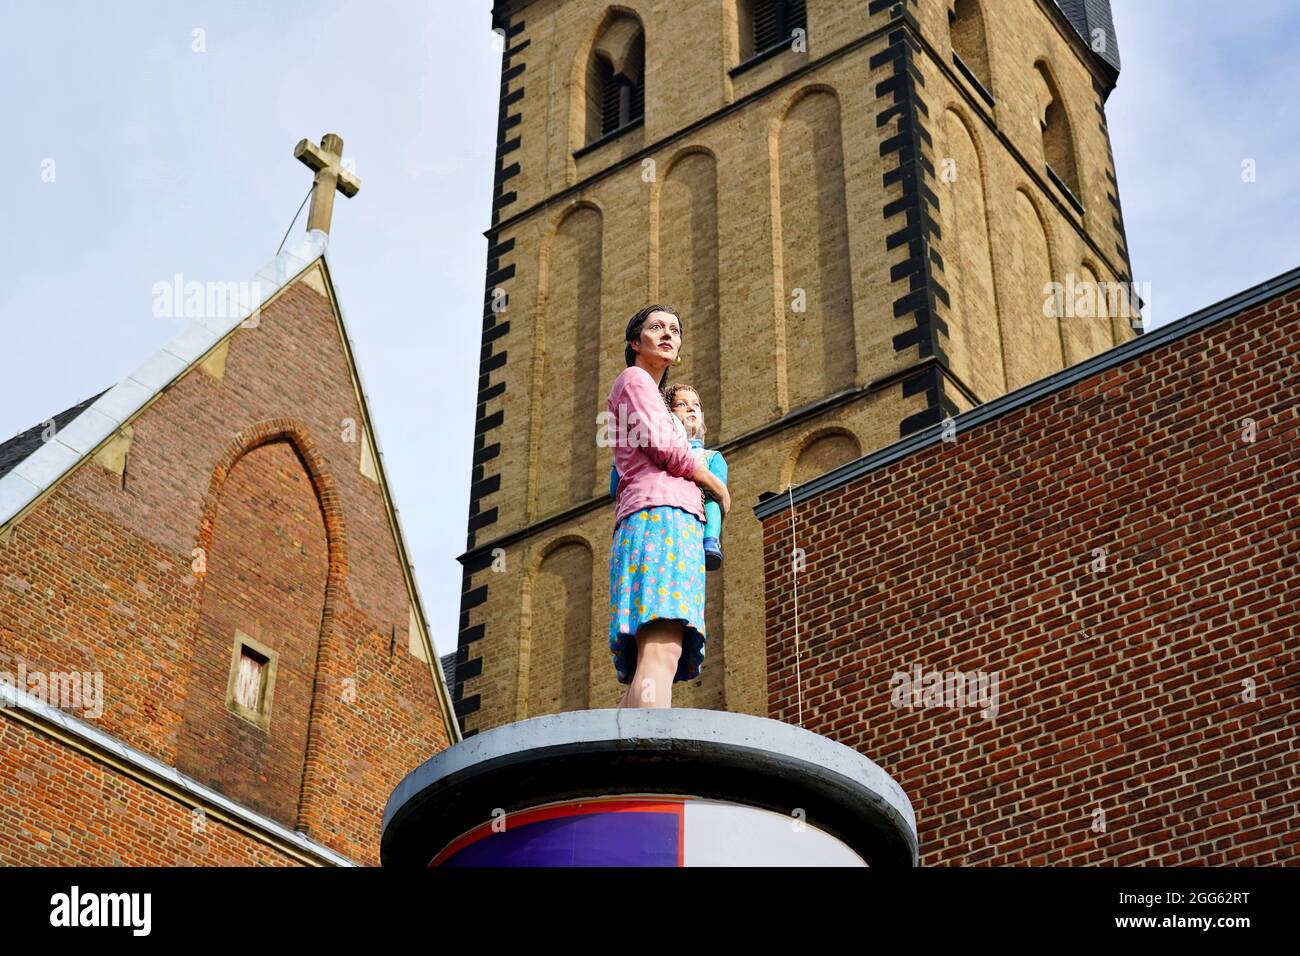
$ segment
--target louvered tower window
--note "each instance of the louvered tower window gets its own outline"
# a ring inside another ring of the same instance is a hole
[[[588,147],[640,124],[644,117],[645,53],[645,37],[639,20],[627,13],[612,16],[601,30],[590,53],[585,76],[585,137]]]
[[[643,118],[644,114],[644,71],[633,87],[629,122]]]
[[[601,73],[602,98],[601,109],[601,135],[607,135],[642,117],[644,112],[644,90],[643,83],[634,82],[624,75],[615,72],[607,62],[601,59],[599,66]]]
[[[761,53],[771,47],[786,44],[795,29],[806,29],[806,15],[805,0],[752,0],[752,15],[754,54]]]

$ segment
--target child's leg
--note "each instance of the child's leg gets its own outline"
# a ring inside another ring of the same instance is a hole
[[[720,504],[709,498],[705,504],[705,512],[706,520],[703,535],[703,543],[706,571],[716,571],[721,567],[722,561],[721,542],[717,539],[720,534],[722,521]]]
[[[720,536],[722,521],[721,509],[719,503],[711,498],[707,498],[704,507],[705,515],[704,538],[716,538]]]

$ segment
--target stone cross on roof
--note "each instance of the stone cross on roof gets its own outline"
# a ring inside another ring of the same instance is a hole
[[[342,164],[343,140],[337,134],[329,133],[323,136],[319,147],[306,139],[301,140],[294,149],[294,156],[310,168],[316,171],[307,226],[308,231],[318,229],[325,233],[329,232],[335,189],[351,199],[360,189],[360,180]]]

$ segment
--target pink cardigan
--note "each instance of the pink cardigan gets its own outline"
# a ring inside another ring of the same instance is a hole
[[[679,507],[705,521],[703,491],[692,479],[696,466],[696,458],[687,440],[684,426],[668,409],[650,374],[634,364],[626,368],[616,379],[607,398],[608,426],[613,446],[614,463],[619,475],[614,523],[615,529],[624,517],[639,510],[664,505]]]

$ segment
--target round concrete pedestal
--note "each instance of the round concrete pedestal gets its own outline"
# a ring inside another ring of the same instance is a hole
[[[872,761],[848,747],[789,724],[744,714],[686,708],[584,710],[539,717],[483,731],[430,759],[406,777],[390,796],[383,819],[381,858],[384,866],[747,865],[828,865],[915,866],[918,857],[915,821],[910,803],[898,784]]]

